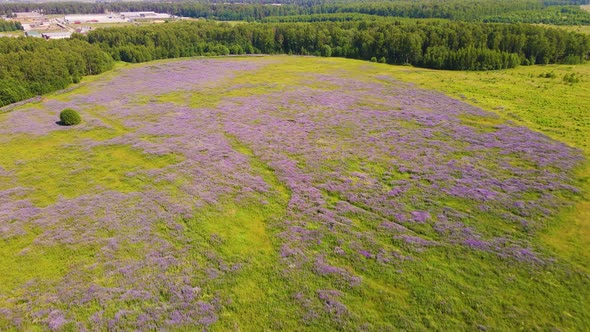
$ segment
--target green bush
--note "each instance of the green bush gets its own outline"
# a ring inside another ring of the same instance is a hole
[[[81,122],[81,118],[78,112],[70,108],[65,108],[60,114],[60,123],[67,126],[76,125],[80,123]]]

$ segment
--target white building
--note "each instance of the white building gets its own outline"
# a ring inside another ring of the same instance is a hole
[[[91,14],[87,15],[68,15],[64,16],[64,21],[68,24],[96,23],[121,23],[128,22],[128,20],[124,19],[119,15],[115,14]]]
[[[125,18],[130,19],[167,19],[172,17],[172,16],[168,14],[158,13],[151,11],[143,11],[141,12],[121,12],[120,15]]]

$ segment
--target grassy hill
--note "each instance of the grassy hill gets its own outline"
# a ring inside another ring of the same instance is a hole
[[[189,59],[120,66],[114,71],[86,80],[69,91],[48,95],[38,102],[25,104],[0,117],[0,329],[79,329],[264,330],[472,330],[539,329],[582,330],[590,328],[588,262],[588,136],[588,66],[549,66],[480,73],[434,71],[333,58],[272,56],[264,57]],[[57,124],[59,111],[70,106],[79,111],[83,124],[67,128]]]

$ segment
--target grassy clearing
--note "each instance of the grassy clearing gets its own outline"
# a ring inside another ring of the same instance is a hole
[[[268,192],[223,197],[218,203],[195,209],[192,216],[181,220],[183,239],[177,239],[165,223],[157,224],[157,236],[171,244],[171,250],[186,251],[179,255],[180,265],[199,268],[206,263],[205,253],[214,252],[227,265],[241,267],[222,278],[213,278],[202,285],[203,299],[232,299],[222,304],[218,321],[209,328],[216,331],[239,330],[315,330],[358,329],[361,322],[371,322],[361,327],[367,330],[475,330],[548,329],[581,330],[588,328],[586,292],[581,289],[589,283],[571,270],[588,269],[590,237],[590,202],[581,200],[539,235],[541,251],[549,246],[551,255],[568,262],[545,268],[520,267],[518,262],[500,259],[493,254],[443,245],[418,249],[392,240],[390,233],[378,232],[379,221],[366,217],[371,214],[350,215],[352,232],[378,231],[376,242],[387,252],[412,255],[411,259],[385,267],[373,258],[350,256],[327,257],[328,262],[363,278],[361,286],[346,289],[340,299],[353,314],[340,324],[330,321],[317,298],[314,308],[320,317],[306,322],[306,309],[292,296],[299,292],[316,295],[315,290],[332,288],[332,276],[317,277],[310,268],[298,274],[292,273],[281,263],[279,234],[292,193],[253,147],[226,133],[225,139],[234,151],[247,157],[250,173],[261,177],[268,186]],[[328,91],[336,88],[330,81],[315,80],[309,73],[330,74],[343,79],[352,77],[362,81],[378,81],[385,76],[439,91],[500,115],[499,119],[464,116],[460,121],[483,132],[492,131],[494,126],[513,121],[581,149],[590,157],[590,100],[584,97],[590,94],[590,65],[526,67],[496,72],[450,72],[391,66],[343,59],[280,56],[269,58],[229,58],[233,61],[263,62],[264,66],[254,72],[243,73],[199,91],[177,92],[154,96],[134,96],[139,100],[213,109],[234,98],[282,92],[304,85],[317,90]],[[83,110],[108,125],[111,129],[57,131],[42,137],[21,136],[1,137],[0,164],[11,176],[0,176],[0,190],[18,186],[30,188],[25,197],[39,206],[50,206],[60,197],[69,198],[102,190],[125,192],[142,191],[146,186],[174,192],[176,183],[155,184],[140,172],[179,163],[183,158],[176,155],[150,155],[126,145],[86,145],[118,137],[129,132],[120,122],[104,120],[102,106]],[[2,240],[0,251],[0,305],[19,295],[19,287],[31,279],[50,286],[69,272],[92,264],[98,248],[83,245],[40,247],[34,243],[41,230],[27,229],[27,234]],[[385,172],[388,165],[380,159],[367,163],[353,156],[325,161],[326,171],[340,167],[349,172],[365,172],[385,183],[411,178],[406,172]],[[465,222],[486,235],[498,235],[513,226],[493,215],[473,212],[476,220]],[[90,78],[69,91],[44,97],[61,101],[73,101],[78,94],[92,94],[94,83],[103,84],[123,70]],[[92,304],[78,308],[67,308],[73,317],[87,321],[93,312],[103,309],[110,318],[121,309],[133,309],[139,304],[114,302],[103,306]],[[150,249],[145,243],[122,241],[114,258],[135,263]],[[340,246],[349,253],[355,254],[347,241],[327,232],[314,250],[319,252]],[[472,207],[472,202],[450,198],[446,201],[431,203],[462,210]],[[101,276],[98,267],[89,278],[101,285],[116,287],[118,279]],[[361,98],[359,106],[393,112],[380,101]],[[329,208],[345,199],[336,192],[323,191]],[[426,224],[411,226],[416,234],[428,237],[433,231]],[[318,138],[316,144],[337,150],[341,143]],[[589,167],[579,170],[580,184],[588,187]],[[345,126],[338,129],[337,137],[348,138],[356,133]],[[323,223],[310,221],[305,229],[322,231]],[[572,84],[563,80],[563,76],[575,73],[581,80]],[[141,138],[156,143],[167,137],[154,135]],[[362,177],[350,176],[352,184],[364,185]],[[104,238],[118,236],[105,231]]]
[[[272,225],[285,217],[287,204],[291,193],[277,178],[272,169],[258,158],[249,147],[239,142],[235,137],[226,136],[235,150],[248,157],[250,166],[270,187],[268,193],[260,197],[237,201],[232,198],[226,198],[222,204],[197,211],[192,219],[186,220],[187,234],[196,239],[207,239],[226,261],[245,266],[227,282],[221,285],[212,285],[212,289],[220,289],[223,294],[234,300],[220,313],[220,323],[213,326],[215,331],[238,330],[263,330],[271,327],[275,329],[296,329],[291,312],[285,308],[285,304],[291,302],[290,295],[292,290],[282,275],[276,262],[278,258],[278,244],[272,230]]]
[[[238,61],[261,62],[265,63],[264,67],[256,71],[255,75],[251,72],[239,73],[234,77],[215,82],[213,86],[190,92],[173,92],[152,96],[141,96],[137,102],[146,102],[151,99],[160,102],[168,102],[195,108],[215,108],[223,101],[231,101],[237,98],[269,94],[275,92],[288,91],[293,87],[304,85],[313,88],[325,90],[335,89],[337,87],[326,82],[317,82],[308,73],[312,72],[316,74],[329,73],[338,69],[338,62],[321,61],[316,64],[311,65],[308,59],[301,57],[277,57],[278,61],[269,61],[267,57],[231,57]],[[226,61],[226,58],[218,58],[217,61]],[[277,76],[278,71],[282,74]]]
[[[422,88],[437,90],[456,98],[499,115],[505,120],[509,120],[545,134],[557,140],[580,149],[590,159],[590,101],[587,97],[590,93],[590,64],[582,65],[557,65],[522,67],[502,71],[476,72],[441,71],[399,66],[382,66],[382,72],[403,81],[415,84]],[[568,257],[587,270],[590,269],[590,253],[584,249],[590,246],[590,164],[580,167],[579,174],[580,183],[585,193],[584,198],[576,203],[574,207],[562,213],[557,222],[549,228],[540,236],[543,241],[559,252],[560,256]],[[573,74],[581,79],[576,83],[571,83],[564,80],[564,76]],[[478,119],[468,119],[477,123]]]
[[[568,31],[585,34],[590,34],[590,26],[586,25],[573,26],[563,25],[548,25],[540,24],[541,26],[545,26],[554,28],[561,29]]]
[[[80,266],[91,262],[98,248],[94,248],[90,246],[73,249],[63,245],[59,246],[47,247],[35,245],[34,241],[41,231],[33,229],[29,231],[27,235],[21,237],[2,240],[0,248],[0,273],[2,276],[2,283],[0,283],[0,294],[7,295],[14,291],[27,282],[35,281],[43,283],[50,283],[58,280],[73,269]],[[0,296],[0,303],[3,303],[4,299]]]
[[[112,137],[111,131],[107,130],[80,131],[73,130],[56,132],[47,136],[40,137],[33,139],[25,137],[14,138],[0,146],[0,162],[7,171],[13,172],[16,183],[11,184],[11,179],[6,178],[1,188],[9,184],[29,188],[28,194],[22,199],[29,198],[36,206],[44,207],[54,203],[59,197],[70,198],[98,191],[111,190],[125,192],[140,191],[150,180],[139,173],[133,176],[126,176],[132,172],[160,168],[179,162],[179,157],[173,155],[167,156],[154,156],[144,154],[127,146],[119,145],[108,145],[89,148],[84,145],[91,139],[98,140]]]
[[[543,66],[521,67],[509,70],[484,72],[437,71],[410,67],[388,66],[383,68],[385,72],[401,80],[414,83],[423,88],[438,90],[458,99],[498,114],[504,118],[545,133],[553,138],[577,147],[590,154],[590,114],[584,111],[590,107],[590,101],[586,97],[590,91],[590,65],[569,66],[564,64]],[[581,81],[573,84],[564,81],[563,76],[574,73]],[[553,78],[542,78],[545,73],[554,74]]]
[[[25,35],[23,31],[11,31],[9,32],[0,32],[0,37],[10,37],[15,38],[20,37],[24,37]]]
[[[301,75],[305,71],[339,73],[343,78],[351,76],[363,80],[375,79],[384,75],[429,89],[440,91],[455,98],[500,115],[500,119],[466,117],[464,121],[471,126],[488,130],[495,125],[511,121],[546,134],[552,138],[578,148],[590,158],[590,113],[586,112],[590,107],[590,100],[584,96],[590,95],[590,65],[561,65],[522,67],[509,70],[489,72],[472,72],[438,71],[401,66],[391,66],[339,59],[317,59],[311,62],[303,58],[295,57],[275,66],[272,71],[293,70],[288,74],[272,81],[279,86],[290,83],[281,78]],[[439,289],[438,294],[450,291],[447,298],[439,300],[446,303],[440,310],[458,310],[473,303],[487,303],[485,308],[481,308],[482,316],[467,319],[464,328],[476,328],[475,322],[485,322],[493,326],[512,328],[508,320],[498,325],[497,317],[504,315],[530,319],[524,326],[542,328],[559,322],[563,325],[572,328],[584,326],[583,319],[579,314],[568,312],[568,304],[551,292],[538,293],[541,288],[550,287],[568,293],[571,300],[581,304],[587,302],[567,285],[560,284],[565,275],[557,268],[542,276],[535,273],[515,275],[509,290],[511,301],[492,296],[489,302],[484,299],[491,294],[506,292],[504,280],[496,280],[494,276],[505,274],[492,271],[505,263],[498,262],[488,265],[491,256],[483,259],[466,252],[458,256],[434,252],[414,265],[412,275],[423,275],[417,279],[403,280],[415,284],[411,288],[394,290],[390,285],[400,283],[397,276],[379,274],[379,267],[368,267],[365,272],[357,271],[367,281],[358,298],[350,293],[347,304],[356,310],[366,310],[366,315],[375,315],[376,321],[389,321],[395,314],[392,308],[406,301],[402,295],[412,290],[421,291],[426,289],[424,282],[433,276],[422,272],[426,262],[439,278],[456,280],[449,283],[456,285],[486,284],[490,287],[479,289],[471,287],[464,293],[478,293],[478,299],[463,300],[450,304],[456,299],[461,299],[461,293],[451,289],[447,283],[439,284],[435,276],[431,281],[431,286]],[[590,214],[588,175],[589,166],[582,166],[579,172],[579,182],[585,194],[571,209],[562,212],[555,222],[539,234],[539,238],[557,257],[565,259],[578,268],[589,270],[590,255],[586,249],[590,244]],[[552,299],[553,305],[563,308],[561,316],[528,316],[521,307],[534,306],[541,300],[538,296]],[[448,322],[437,322],[435,316],[424,312],[414,319],[424,319],[423,327],[446,329],[458,326]],[[487,230],[493,233],[493,226],[508,227],[500,221],[482,213],[478,228],[486,234]],[[370,302],[383,304],[372,309],[360,304],[365,298],[376,298]],[[573,73],[580,81],[573,83],[566,81],[564,77]],[[473,268],[472,273],[455,275],[467,265]],[[428,306],[432,304],[433,298],[425,298],[423,303],[414,304]],[[393,312],[391,317],[382,317],[382,312]],[[512,266],[508,265],[502,268],[507,275]],[[394,303],[389,301],[391,293],[396,294]],[[404,314],[399,314],[396,319],[404,320]],[[474,275],[479,276],[477,280],[470,280]],[[474,325],[467,324],[471,319]]]

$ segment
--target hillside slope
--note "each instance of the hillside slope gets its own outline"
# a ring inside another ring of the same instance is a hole
[[[544,236],[584,195],[584,183],[577,172],[584,163],[584,152],[472,105],[398,80],[396,67],[342,59],[282,56],[183,60],[127,66],[85,82],[72,91],[50,95],[0,116],[0,328],[107,329],[316,330],[406,330],[541,329],[583,330],[589,328],[588,303],[590,284],[586,267],[547,244]],[[58,113],[68,106],[81,112],[83,124],[67,128],[56,124]]]

